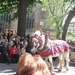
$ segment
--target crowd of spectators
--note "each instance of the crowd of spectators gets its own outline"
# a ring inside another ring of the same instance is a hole
[[[74,39],[70,40],[67,40],[68,45],[69,43],[69,47],[71,51],[71,52],[75,52],[75,39],[73,40]]]
[[[21,37],[17,35],[14,35],[12,31],[9,31],[7,35],[6,34],[0,35],[0,59],[1,57],[0,61],[3,60],[2,62],[10,64],[11,63],[18,63],[18,68],[16,74],[17,75],[57,75],[54,73],[50,73],[48,69],[48,67],[44,60],[38,55],[33,56],[31,50],[32,44],[31,40],[32,42],[32,39],[29,35],[29,34],[25,37]]]
[[[31,46],[31,39],[29,35],[29,34],[25,37],[21,37],[12,33],[14,32],[9,30],[8,34],[6,35],[7,34],[0,35],[0,57],[1,59],[0,60],[2,60],[2,62],[11,63],[12,62],[13,63],[17,63],[19,59],[19,58],[21,55],[22,54],[26,52],[30,53],[31,51],[30,52]]]

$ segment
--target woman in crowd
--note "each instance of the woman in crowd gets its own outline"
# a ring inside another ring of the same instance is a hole
[[[28,53],[24,53],[24,55],[23,53],[19,60],[18,67],[16,74],[17,75],[55,75],[57,74],[52,74],[50,73],[46,64],[43,59],[39,56],[35,55],[36,56],[32,56],[32,55]]]
[[[22,53],[21,52],[20,44],[17,45],[17,46],[19,57],[20,57]]]
[[[21,51],[21,55],[22,54],[26,52],[26,45],[22,45]]]
[[[16,46],[17,45],[14,45],[10,48],[9,53],[13,63],[17,63],[19,58],[18,50]]]

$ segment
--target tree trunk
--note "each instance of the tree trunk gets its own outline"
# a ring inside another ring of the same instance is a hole
[[[71,11],[70,12],[67,17],[65,21],[64,27],[63,27],[62,40],[66,40],[66,36],[69,24],[72,19],[75,15],[75,8]]]
[[[18,24],[17,35],[22,36],[20,37],[25,37],[26,35],[26,14],[27,4],[25,0],[19,0],[19,4],[18,15]]]

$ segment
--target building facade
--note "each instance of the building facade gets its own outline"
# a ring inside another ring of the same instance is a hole
[[[18,21],[18,19],[14,21],[11,21],[12,16],[12,12],[11,14],[6,14],[2,16],[0,16],[0,27],[2,28],[2,32],[5,32],[6,29],[11,29],[17,31]],[[29,29],[33,28],[34,18],[33,14],[31,15],[27,15],[26,18],[26,29]]]

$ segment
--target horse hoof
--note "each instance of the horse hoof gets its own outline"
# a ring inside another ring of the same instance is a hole
[[[59,69],[58,72],[59,72],[63,71]]]
[[[54,70],[50,70],[50,72],[54,72]]]
[[[66,69],[67,72],[69,69]]]

